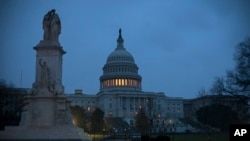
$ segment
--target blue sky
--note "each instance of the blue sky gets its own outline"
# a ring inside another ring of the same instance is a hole
[[[126,49],[133,55],[139,68],[139,73],[142,77],[142,89],[145,91],[164,92],[167,96],[176,97],[193,98],[197,96],[198,92],[201,88],[209,89],[213,82],[215,76],[221,76],[225,74],[225,71],[234,67],[233,56],[234,48],[238,43],[246,38],[250,33],[250,2],[246,0],[191,0],[187,1],[183,0],[157,0],[153,1],[147,0],[128,0],[124,1],[120,0],[74,0],[70,1],[66,0],[35,0],[24,0],[20,1],[16,0],[0,0],[0,7],[0,79],[5,79],[8,83],[12,82],[17,87],[21,87],[30,88],[35,79],[35,58],[36,52],[32,49],[43,38],[42,21],[43,17],[50,9],[55,8],[60,17],[62,24],[62,31],[59,39],[62,46],[67,53],[63,59],[63,84],[67,94],[74,93],[74,89],[83,89],[83,92],[89,94],[96,94],[99,90],[99,77],[101,76],[103,67],[109,54],[115,49],[119,28],[122,28],[122,32]]]

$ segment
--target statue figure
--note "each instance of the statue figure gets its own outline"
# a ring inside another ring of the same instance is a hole
[[[49,85],[49,68],[47,66],[45,60],[42,64],[42,62],[40,58],[39,62],[41,69],[41,81],[40,86],[43,87],[48,87]]]
[[[61,33],[61,24],[60,19],[58,15],[54,12],[57,10],[53,9],[51,10],[44,16],[43,23],[44,36],[44,40],[47,40],[58,41],[59,34]]]
[[[49,92],[53,93],[54,97],[55,96],[62,94],[63,94],[63,86],[58,82],[60,81],[57,81],[53,83],[48,87]]]

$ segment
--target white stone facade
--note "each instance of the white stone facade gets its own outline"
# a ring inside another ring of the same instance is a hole
[[[142,77],[138,73],[138,68],[132,55],[124,48],[123,41],[124,41],[121,34],[121,30],[119,30],[119,36],[117,40],[117,46],[115,50],[109,55],[103,68],[103,73],[100,78],[100,91],[95,95],[85,94],[79,89],[75,91],[75,94],[67,95],[70,101],[72,106],[77,105],[83,107],[87,112],[91,112],[97,107],[103,110],[105,114],[105,117],[120,117],[125,121],[131,126],[135,126],[135,117],[138,112],[141,108],[144,109],[148,117],[150,118],[153,125],[158,131],[165,130],[170,124],[176,128],[181,128],[182,125],[178,119],[182,118],[184,117],[183,106],[183,98],[178,98],[168,97],[162,92],[148,92],[142,91],[141,87],[141,83]]]
[[[179,128],[183,126],[179,119],[184,117],[183,106],[183,99],[181,98],[166,97],[163,93],[146,92],[138,91],[108,91],[106,92],[101,92],[96,95],[85,94],[81,94],[77,93],[68,95],[69,100],[71,101],[71,105],[73,106],[77,105],[84,108],[87,112],[91,112],[97,107],[103,110],[105,114],[105,117],[120,117],[125,121],[131,126],[135,126],[135,117],[141,107],[144,109],[147,115],[153,122],[153,126],[159,130],[158,128],[161,127],[165,129],[167,127],[171,124],[174,124],[174,126]]]

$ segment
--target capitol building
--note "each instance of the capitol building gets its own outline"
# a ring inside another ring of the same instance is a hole
[[[164,92],[148,92],[142,90],[142,76],[139,75],[138,70],[139,69],[132,54],[128,51],[126,49],[124,45],[124,39],[123,39],[121,30],[120,28],[117,43],[117,47],[110,54],[107,58],[106,63],[103,67],[103,73],[100,77],[100,91],[96,94],[87,94],[83,93],[81,89],[76,89],[74,94],[69,94],[67,98],[71,101],[71,105],[73,106],[77,105],[84,108],[87,112],[91,112],[97,107],[104,111],[105,115],[104,114],[105,118],[118,118],[125,122],[130,126],[135,126],[135,117],[139,110],[143,109],[151,121],[152,127],[152,131],[158,132],[159,131],[166,131],[171,124],[174,128],[176,132],[184,130],[182,124],[179,119],[184,117],[183,104],[183,98],[177,97],[169,97],[164,94]]]

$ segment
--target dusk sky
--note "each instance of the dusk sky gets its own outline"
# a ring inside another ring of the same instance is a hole
[[[241,41],[250,36],[250,0],[152,0],[71,0],[0,0],[0,79],[4,79],[7,83],[12,83],[17,87],[31,88],[35,78],[35,61],[36,53],[33,47],[37,45],[43,37],[42,21],[45,14],[50,10],[54,8],[60,17],[62,25],[62,31],[59,37],[60,44],[67,53],[63,56],[63,82],[66,94],[73,94],[75,89],[82,89],[85,94],[96,94],[99,90],[99,78],[102,74],[102,68],[106,62],[107,57],[116,47],[116,40],[118,36],[118,30],[122,27],[122,35],[124,39],[124,46],[134,57],[135,61],[139,68],[139,73],[142,77],[142,91],[164,92],[166,96],[189,98],[193,98],[198,95],[198,91],[202,88],[209,89],[214,81],[214,77],[219,76],[223,76],[227,70],[234,67],[233,55],[235,46]]]

